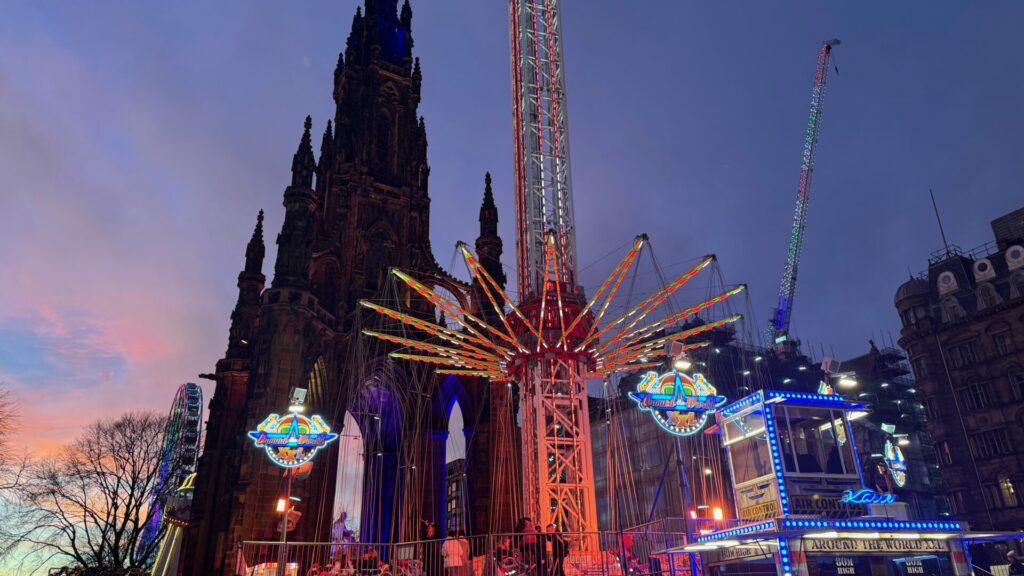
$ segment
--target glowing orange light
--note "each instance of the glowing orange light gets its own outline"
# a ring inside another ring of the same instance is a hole
[[[714,507],[712,512],[714,520],[719,521],[723,520],[723,512],[721,508],[719,507]]]
[[[287,500],[285,498],[281,498],[277,501],[276,508],[276,512],[281,513],[285,512],[287,504]]]

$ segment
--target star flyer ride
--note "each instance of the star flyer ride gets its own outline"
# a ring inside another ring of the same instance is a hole
[[[544,258],[544,271],[539,293],[515,304],[463,243],[459,245],[466,264],[485,301],[475,303],[478,309],[490,308],[488,315],[472,312],[404,272],[393,268],[391,274],[460,325],[457,330],[366,300],[360,305],[402,323],[402,330],[391,333],[363,330],[364,334],[404,347],[390,354],[392,358],[435,364],[439,374],[488,378],[492,382],[518,387],[521,397],[523,515],[575,531],[585,532],[596,530],[593,465],[585,384],[588,378],[606,378],[612,374],[661,367],[667,343],[680,343],[681,352],[709,345],[690,339],[740,319],[741,315],[730,315],[691,327],[678,325],[744,290],[743,284],[680,310],[659,310],[668,299],[716,259],[710,255],[618,318],[603,321],[616,294],[647,241],[646,235],[637,237],[629,251],[589,301],[584,301],[580,290],[564,280],[560,246],[553,231],[548,233]],[[686,380],[703,391],[710,386]]]
[[[918,520],[909,518],[906,504],[897,501],[897,495],[865,488],[856,447],[850,421],[866,415],[867,404],[850,401],[824,387],[821,393],[762,390],[717,410],[718,430],[728,454],[737,518],[691,535],[690,543],[677,551],[691,554],[689,566],[706,574],[774,574],[778,576],[870,575],[905,576],[920,574],[962,576],[973,574],[967,544],[1012,538],[1012,533],[972,533],[965,523],[949,519]],[[906,481],[907,466],[900,453],[887,451],[888,464],[897,481]]]

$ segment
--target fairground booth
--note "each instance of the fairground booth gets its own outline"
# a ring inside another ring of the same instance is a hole
[[[864,415],[869,406],[846,400],[824,385],[818,394],[762,390],[718,410],[718,431],[728,454],[738,519],[734,523],[698,533],[683,550],[691,554],[691,565],[707,574],[724,575],[728,574],[794,576],[877,575],[964,575],[972,573],[967,544],[1012,537],[1008,534],[973,533],[966,524],[950,519],[908,519],[906,504],[896,501],[895,495],[866,488],[849,422]],[[898,482],[906,472],[906,464],[896,448],[887,454],[888,466]]]

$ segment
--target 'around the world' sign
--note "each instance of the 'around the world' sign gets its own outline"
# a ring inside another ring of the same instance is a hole
[[[637,392],[630,393],[629,397],[636,403],[642,411],[649,411],[660,426],[673,434],[684,436],[694,434],[704,426],[709,416],[726,401],[725,397],[717,395],[716,390],[701,374],[695,374],[691,377],[681,372],[675,371],[661,375],[653,372],[646,373],[637,387]]]
[[[318,450],[338,438],[338,434],[331,432],[329,427],[320,416],[307,417],[301,414],[293,412],[282,417],[276,414],[271,414],[253,431],[248,432],[248,436],[252,439],[257,447],[263,447],[271,461],[280,466],[287,468],[295,468],[312,460]]]

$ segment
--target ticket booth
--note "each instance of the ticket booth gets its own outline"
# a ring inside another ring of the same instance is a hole
[[[720,409],[717,414],[720,439],[727,450],[737,514],[732,526],[694,536],[684,550],[693,555],[706,574],[722,575],[809,576],[965,576],[972,573],[965,543],[1010,538],[1010,534],[972,533],[964,523],[948,519],[908,519],[907,508],[892,495],[865,488],[850,422],[865,415],[869,405],[847,400],[825,387],[826,393],[815,394],[784,391],[760,391]],[[905,473],[905,463],[893,462],[893,473]]]

